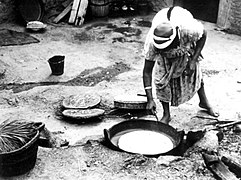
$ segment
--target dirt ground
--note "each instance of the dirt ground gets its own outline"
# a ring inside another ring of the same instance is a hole
[[[143,156],[119,152],[111,150],[100,143],[103,136],[103,130],[125,119],[121,117],[108,115],[110,111],[114,109],[113,101],[115,96],[122,94],[131,94],[144,93],[142,82],[142,71],[144,60],[142,53],[145,36],[148,31],[153,14],[146,16],[134,16],[123,18],[97,19],[87,22],[81,28],[63,23],[57,24],[47,23],[47,30],[41,33],[27,32],[41,42],[31,44],[0,47],[0,66],[2,74],[0,78],[0,122],[9,119],[22,119],[45,123],[46,127],[52,132],[56,132],[69,142],[69,147],[52,149],[39,147],[37,161],[34,169],[26,174],[8,179],[82,179],[189,179],[215,179],[206,167],[201,159],[179,157],[164,157],[168,163],[160,158],[150,158]],[[204,61],[201,63],[207,95],[211,103],[220,113],[220,119],[235,120],[241,120],[240,100],[241,96],[241,37],[236,35],[228,34],[218,29],[214,23],[203,22],[208,32],[208,38],[203,51]],[[100,95],[102,99],[99,107],[106,110],[106,115],[96,122],[69,122],[61,116],[61,104],[63,99],[70,95],[84,92],[92,92]],[[197,118],[196,115],[201,113],[198,104],[198,98],[196,95],[192,100],[178,107],[172,107],[172,120],[170,125],[177,129],[186,131],[204,129],[206,123],[211,121],[207,118]],[[220,151],[233,156],[236,160],[241,162],[240,156],[240,135],[231,129],[227,129],[224,138],[220,145]],[[65,61],[64,75],[53,77],[47,60],[55,55],[65,55]],[[0,29],[8,29],[25,32],[25,27],[14,23],[0,24]],[[158,104],[158,116],[162,114],[162,107]],[[126,113],[130,117],[139,115],[134,115]]]

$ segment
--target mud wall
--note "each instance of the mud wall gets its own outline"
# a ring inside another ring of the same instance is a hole
[[[217,25],[221,28],[231,33],[241,35],[241,10],[240,12],[241,5],[241,1],[239,0],[220,0],[218,16]]]
[[[233,0],[231,4],[230,11],[230,15],[227,17],[230,17],[230,27],[229,27],[231,31],[233,31],[235,33],[239,33],[241,36],[241,31],[240,33],[241,27],[241,10],[240,12],[241,5],[241,1],[239,0]]]

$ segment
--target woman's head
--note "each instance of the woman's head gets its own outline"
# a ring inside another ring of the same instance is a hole
[[[177,34],[176,29],[170,22],[171,21],[166,21],[161,23],[160,23],[154,28],[153,32],[153,36],[152,41],[153,39],[153,45],[158,49],[164,49],[170,45],[173,41],[175,38]]]

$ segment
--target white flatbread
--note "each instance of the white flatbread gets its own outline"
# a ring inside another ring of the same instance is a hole
[[[90,118],[97,117],[104,114],[105,111],[103,109],[99,109],[95,108],[93,109],[67,109],[62,112],[63,115],[67,117],[78,119],[85,119]]]
[[[169,137],[164,134],[152,131],[144,130],[135,130],[137,131],[130,132],[123,135],[119,138],[118,144],[119,148],[127,152],[136,153],[147,155],[153,155],[158,154],[165,153],[169,151],[174,148],[174,145],[172,141]]]
[[[101,99],[100,96],[99,96],[95,94],[80,94],[78,95],[72,95],[67,98],[66,97],[63,101],[63,105],[65,108],[74,109],[85,109],[93,107],[100,103]]]

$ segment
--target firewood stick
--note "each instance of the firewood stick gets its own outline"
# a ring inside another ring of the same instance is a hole
[[[217,128],[222,128],[235,125],[237,124],[241,124],[241,121],[233,121],[235,122],[226,123],[228,124],[218,125]]]
[[[224,156],[222,156],[221,159],[224,163],[225,165],[229,167],[229,170],[235,174],[238,178],[241,178],[241,164],[238,163],[232,160],[231,159]]]
[[[72,7],[72,3],[73,5],[72,1],[64,10],[64,11],[57,16],[53,21],[55,23],[57,23],[62,19],[71,11]]]
[[[226,180],[238,180],[238,178],[230,171],[229,170],[227,166],[219,159],[212,155],[207,154],[203,153],[203,158],[206,165],[209,170],[214,174],[217,179]]]
[[[62,4],[65,8],[71,3],[73,3],[73,0],[67,0],[62,3]]]

